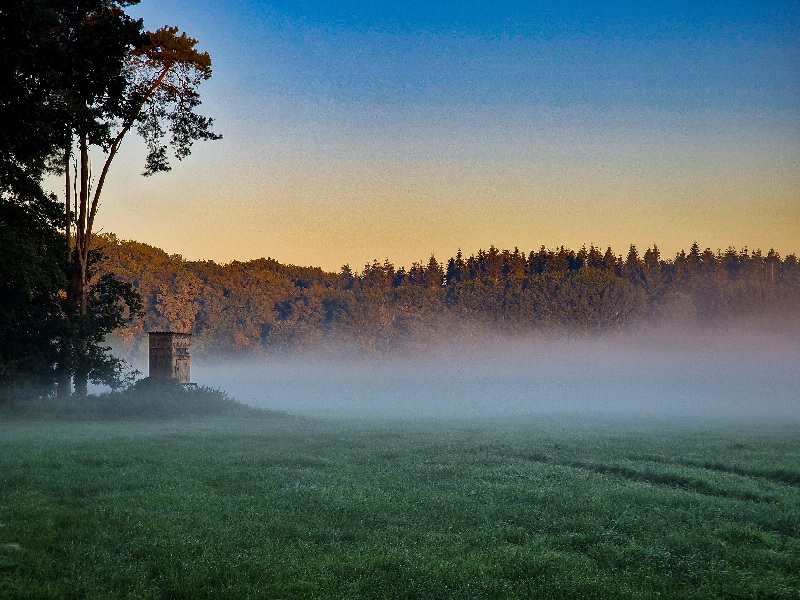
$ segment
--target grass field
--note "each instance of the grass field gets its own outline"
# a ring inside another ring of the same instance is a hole
[[[286,417],[242,417],[118,423],[0,422],[0,599],[216,598],[800,598],[800,431],[796,425],[727,424],[714,427],[557,418],[525,422],[421,424],[315,420]]]

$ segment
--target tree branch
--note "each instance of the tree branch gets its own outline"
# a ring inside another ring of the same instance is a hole
[[[91,235],[94,220],[99,204],[99,200],[105,180],[111,164],[121,144],[124,137],[136,121],[136,118],[145,104],[162,82],[172,67],[166,65],[143,97],[132,117],[128,120],[115,138],[110,147],[109,153],[104,164],[92,201],[86,228],[87,236]]]

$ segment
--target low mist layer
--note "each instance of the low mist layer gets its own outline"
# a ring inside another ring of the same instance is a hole
[[[795,337],[720,331],[688,335],[664,333],[552,339],[542,338],[512,339],[488,338],[404,357],[308,356],[244,361],[226,360],[196,364],[192,378],[202,385],[218,386],[244,403],[300,415],[409,419],[507,417],[555,413],[575,413],[690,418],[698,422],[730,418],[799,419],[800,415],[800,344]]]

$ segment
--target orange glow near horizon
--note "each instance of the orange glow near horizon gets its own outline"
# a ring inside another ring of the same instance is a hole
[[[800,252],[800,151],[792,133],[747,128],[737,117],[721,114],[710,131],[668,130],[645,115],[621,128],[571,127],[558,122],[547,128],[509,128],[500,135],[497,126],[474,126],[469,132],[447,133],[448,115],[440,116],[426,132],[424,123],[400,126],[382,138],[375,130],[319,131],[313,148],[305,130],[266,133],[236,132],[220,142],[199,147],[188,160],[174,165],[174,172],[146,179],[138,176],[142,149],[129,143],[127,156],[115,166],[97,219],[102,228],[124,238],[145,242],[193,260],[209,259],[224,262],[269,256],[281,262],[337,270],[346,263],[358,270],[376,258],[407,267],[434,254],[444,261],[460,248],[467,255],[489,247],[529,250],[562,245],[575,249],[592,244],[624,254],[633,242],[641,252],[656,243],[666,259],[695,241],[714,250],[730,246],[778,250],[783,254]],[[231,146],[250,144],[245,161],[231,153]],[[291,137],[293,147],[277,146],[278,135]]]

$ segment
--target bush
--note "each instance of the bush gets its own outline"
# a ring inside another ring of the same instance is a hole
[[[123,391],[114,391],[82,398],[74,397],[65,400],[51,397],[34,400],[20,400],[9,402],[0,412],[0,418],[11,419],[33,419],[78,421],[85,420],[172,419],[199,416],[246,416],[266,415],[270,413],[241,404],[219,389],[202,386],[185,386],[173,380],[162,380],[145,378]]]

